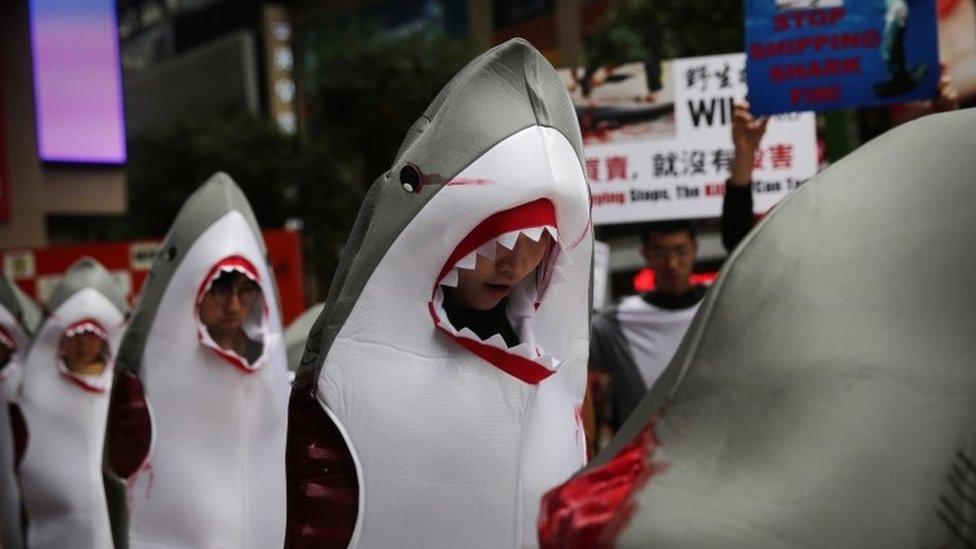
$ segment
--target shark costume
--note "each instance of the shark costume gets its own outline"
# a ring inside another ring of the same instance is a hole
[[[0,276],[0,343],[10,352],[6,362],[0,365],[0,546],[9,549],[21,549],[24,545],[21,524],[21,502],[18,485],[14,470],[14,434],[10,414],[10,402],[15,399],[20,384],[24,359],[28,348],[30,335],[36,327],[35,319],[39,317],[39,310],[7,276]]]
[[[47,302],[48,315],[38,329],[26,358],[22,384],[17,401],[27,432],[26,447],[17,467],[27,520],[26,542],[30,548],[104,548],[112,545],[108,507],[102,476],[103,447],[113,358],[124,328],[125,316],[128,309],[124,293],[101,264],[90,258],[82,258],[72,265]],[[70,369],[64,352],[66,340],[87,333],[95,336],[100,344],[99,361],[104,367],[100,374],[84,375]]]
[[[675,358],[609,446],[583,473],[546,495],[539,532],[544,547],[767,548],[833,547],[844,548],[975,547],[976,539],[976,298],[972,283],[976,275],[976,218],[971,205],[976,202],[976,109],[926,117],[892,130],[841,160],[788,197],[739,245],[710,291]]]
[[[289,372],[293,375],[299,368],[306,345],[307,338],[312,326],[317,318],[321,315],[325,303],[318,303],[310,307],[290,323],[285,330],[284,335],[286,347]]]
[[[409,132],[390,170],[378,178],[367,195],[345,250],[322,315],[313,326],[290,402],[288,454],[289,468],[288,547],[534,547],[538,501],[544,491],[567,478],[585,462],[585,442],[579,414],[585,387],[592,238],[580,135],[574,111],[562,82],[547,61],[524,40],[512,40],[479,56],[448,83]],[[520,343],[509,347],[499,333],[484,339],[452,325],[444,311],[444,285],[457,285],[457,268],[473,269],[478,254],[493,257],[498,244],[511,250],[520,234],[538,242],[545,230],[554,242],[539,267],[508,295],[506,313]]]
[[[277,291],[260,230],[245,196],[227,175],[218,172],[185,202],[158,252],[120,350],[108,424],[107,467],[111,484],[116,487],[113,516],[117,547],[146,548],[209,547],[266,548],[281,546],[285,535],[284,448],[288,384]],[[260,287],[261,302],[254,301],[241,328],[259,351],[251,359],[217,345],[200,318],[199,305],[215,280],[225,272],[240,273]]]

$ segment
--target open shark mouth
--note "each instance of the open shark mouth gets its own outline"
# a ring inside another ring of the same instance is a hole
[[[0,364],[0,380],[5,379],[10,372],[8,365],[12,364],[14,360],[14,355],[18,349],[17,345],[13,336],[4,326],[0,325],[0,345],[7,348],[8,352],[8,359],[4,362]]]
[[[429,304],[429,311],[436,327],[466,349],[509,374],[531,384],[537,384],[554,373],[560,362],[557,358],[545,353],[536,343],[532,327],[536,309],[540,306],[548,288],[563,279],[558,273],[561,266],[568,264],[568,255],[561,252],[554,205],[549,199],[539,199],[514,208],[493,214],[472,230],[453,251],[437,277]],[[459,269],[474,270],[478,255],[494,260],[497,245],[512,250],[521,235],[535,242],[542,238],[543,232],[550,233],[552,244],[534,273],[514,286],[507,298],[507,316],[518,336],[519,344],[510,347],[498,332],[484,340],[468,328],[457,329],[449,319],[444,307],[444,291],[442,286],[457,287]]]
[[[60,373],[66,380],[88,392],[95,393],[105,393],[111,385],[113,375],[112,358],[108,342],[108,332],[97,320],[86,318],[70,325],[62,331],[61,342],[84,333],[93,334],[101,340],[103,352],[101,358],[105,365],[103,371],[96,375],[85,375],[77,373],[69,369],[60,353],[57,359],[57,367]]]
[[[199,315],[199,306],[204,296],[210,289],[215,281],[224,273],[240,273],[253,282],[261,286],[257,270],[249,260],[240,256],[229,256],[217,262],[203,279],[195,299],[194,318],[200,343],[213,351],[224,360],[246,373],[257,371],[266,361],[269,355],[268,330],[268,310],[263,286],[260,295],[261,307],[253,306],[244,319],[241,328],[247,337],[262,344],[261,355],[252,362],[234,351],[223,348],[214,341]]]

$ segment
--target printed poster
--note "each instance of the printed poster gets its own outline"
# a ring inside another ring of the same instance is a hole
[[[729,177],[732,163],[731,117],[733,102],[746,96],[745,57],[744,53],[672,60],[661,63],[634,63],[597,69],[588,75],[583,68],[560,71],[575,103],[583,132],[587,175],[592,191],[594,223],[599,224],[629,223],[669,219],[720,217],[725,180]],[[814,114],[807,112],[773,116],[754,161],[754,205],[757,213],[766,211],[817,171],[817,150]]]
[[[811,110],[824,110],[905,102],[935,97],[940,72],[935,0],[746,0],[746,37],[748,77],[751,103],[756,114],[767,114]]]

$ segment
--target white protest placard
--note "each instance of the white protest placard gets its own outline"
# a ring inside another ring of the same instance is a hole
[[[731,119],[733,101],[746,96],[743,53],[672,60],[662,64],[660,90],[629,74],[605,79],[621,90],[629,78],[627,91],[633,99],[626,102],[606,91],[593,90],[585,97],[569,83],[584,131],[587,176],[591,185],[594,221],[597,225],[672,219],[718,217],[721,213],[724,184],[730,173],[733,154]],[[772,117],[757,153],[754,166],[754,206],[756,212],[764,212],[817,171],[817,149],[814,114],[807,112]],[[620,68],[632,73],[643,64],[629,64]]]

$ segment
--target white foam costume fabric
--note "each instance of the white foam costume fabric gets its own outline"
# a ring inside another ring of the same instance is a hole
[[[617,319],[631,351],[636,366],[646,387],[651,387],[673,357],[700,304],[683,309],[675,310],[664,309],[650,304],[640,295],[626,297],[617,308]]]
[[[565,89],[556,90],[557,75],[542,57],[524,41],[514,40],[487,53],[462,72],[439,99],[462,97],[465,75],[489,73],[525,85],[526,76],[504,72],[506,65],[529,72],[528,81],[542,80],[556,99],[540,105],[548,95],[494,97],[500,103],[525,101],[517,107],[562,113],[570,123],[561,131],[536,121],[489,146],[440,187],[402,230],[376,266],[325,356],[316,382],[318,403],[339,427],[356,461],[359,487],[358,515],[350,547],[447,547],[536,547],[536,521],[541,493],[565,479],[585,463],[585,438],[579,417],[585,388],[592,244],[588,189],[581,163],[578,128]],[[546,230],[556,242],[537,270],[538,277],[530,275],[509,295],[507,313],[522,344],[509,350],[499,334],[483,341],[470,330],[456,330],[444,315],[441,284],[456,285],[456,268],[473,268],[478,255],[492,256],[497,244],[511,249],[520,234],[537,241]],[[500,212],[534,206],[554,212],[554,217],[531,223],[519,216],[490,230],[482,223]],[[450,131],[479,133],[479,126],[435,129],[437,114],[427,132],[449,141]],[[399,159],[411,160],[413,152],[406,143]],[[388,180],[402,194],[399,181]],[[420,163],[419,170],[437,168]],[[517,372],[531,372],[525,380]]]
[[[188,199],[163,245],[163,251],[178,244],[178,264],[170,276],[146,282],[166,285],[147,331],[132,336],[144,338],[137,369],[151,416],[151,452],[136,473],[127,480],[128,530],[122,535],[129,548],[225,547],[244,548],[280,547],[283,543],[285,512],[284,475],[284,445],[288,384],[280,312],[274,280],[265,257],[263,242],[253,223],[253,215],[238,187],[224,174],[217,174]],[[220,351],[198,318],[196,304],[214,278],[225,270],[245,273],[259,284],[264,307],[257,298],[243,328],[250,338],[262,342],[262,356],[252,363],[231,352]],[[217,219],[188,242],[177,242],[178,223],[187,221],[183,214],[195,208]]]
[[[112,538],[102,474],[102,458],[113,356],[124,330],[125,311],[119,308],[122,291],[116,287],[116,296],[108,296],[95,286],[87,286],[76,290],[60,302],[39,327],[26,358],[22,385],[18,401],[27,427],[28,441],[18,472],[28,524],[26,537],[28,547],[57,549],[67,547],[83,549],[112,547]],[[87,378],[68,371],[59,355],[62,339],[81,331],[100,331],[107,346],[105,375]],[[61,284],[72,284],[72,278],[86,270],[99,272],[104,280],[110,280],[107,271],[93,260],[86,258],[76,262]]]
[[[20,386],[24,361],[30,340],[21,323],[7,307],[8,304],[0,303],[0,341],[12,351],[7,364],[0,372],[0,546],[12,549],[18,549],[23,546],[21,529],[20,494],[14,470],[14,460],[13,437],[9,412],[9,402],[15,398]],[[13,282],[3,280],[0,284]]]

